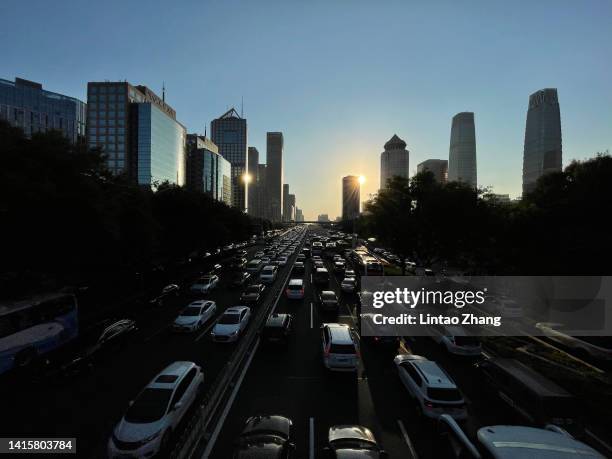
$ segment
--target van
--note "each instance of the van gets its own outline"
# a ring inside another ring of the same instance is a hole
[[[497,395],[505,402],[522,418],[530,423],[540,426],[548,424],[554,424],[566,430],[575,436],[580,436],[584,433],[577,400],[570,393],[531,368],[514,359],[504,358],[491,358],[480,362],[477,366],[483,377],[483,386],[493,388]]]

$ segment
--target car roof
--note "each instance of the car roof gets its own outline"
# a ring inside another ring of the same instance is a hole
[[[570,436],[550,430],[531,427],[502,425],[485,427],[478,430],[477,435],[480,444],[496,459],[531,459],[536,457],[540,459],[570,459],[575,457],[590,458],[605,458],[601,454]]]
[[[282,327],[285,321],[291,315],[287,314],[283,314],[275,313],[271,315],[270,315],[267,320],[265,326],[268,327]]]
[[[250,309],[249,307],[245,306],[234,306],[225,310],[224,314],[233,314],[240,313],[244,310],[246,309]]]
[[[301,279],[292,279],[289,281],[289,285],[303,285],[303,280]]]
[[[353,339],[350,333],[350,328],[347,324],[329,323],[324,324],[329,330],[332,341],[338,344],[353,344]]]
[[[430,387],[449,388],[456,388],[455,384],[439,365],[435,362],[427,359],[422,360],[418,359],[415,359],[411,361],[414,366],[418,368]]]
[[[365,441],[373,443],[377,443],[373,434],[368,428],[357,425],[336,425],[338,426],[333,426],[329,429],[328,438],[329,442],[344,439],[352,439]]]
[[[324,295],[332,295],[336,296],[335,291],[331,290],[325,290],[321,291],[321,293],[322,297]]]
[[[172,389],[177,385],[183,375],[196,366],[195,363],[188,361],[176,361],[169,365],[157,375],[155,377],[147,386],[147,388],[163,389]]]

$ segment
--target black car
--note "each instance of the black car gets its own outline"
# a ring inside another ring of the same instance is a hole
[[[177,284],[169,284],[164,287],[159,295],[153,298],[149,302],[149,306],[163,306],[164,302],[168,297],[172,296],[177,297],[180,293],[180,286]]]
[[[284,416],[274,415],[267,416],[254,416],[247,419],[244,429],[236,441],[233,455],[233,459],[245,459],[249,458],[266,459],[287,459],[295,457],[295,445],[291,442],[292,432],[292,421]]]
[[[324,290],[319,294],[318,301],[319,305],[322,310],[329,311],[337,311],[339,306],[338,304],[338,300],[337,296],[335,292],[330,290]]]
[[[232,278],[231,283],[232,286],[241,286],[247,284],[251,279],[251,274],[247,272],[236,272]]]
[[[138,329],[134,320],[128,319],[123,319],[119,320],[107,320],[81,333],[65,350],[65,354],[59,356],[60,364],[60,372],[65,376],[75,375],[85,370],[89,370],[98,362],[118,350],[130,340]]]
[[[299,261],[296,261],[294,265],[292,270],[292,274],[302,275],[305,271],[304,263]]]
[[[275,313],[270,315],[267,320],[262,332],[262,338],[268,342],[286,342],[292,330],[293,324],[293,317],[289,314],[283,314]]]
[[[230,265],[230,269],[238,270],[240,269],[244,269],[246,266],[247,262],[246,258],[239,257],[235,257],[231,262]]]
[[[265,289],[265,285],[261,284],[253,284],[249,285],[241,295],[240,299],[240,303],[253,304],[259,303],[262,297],[263,293]]]

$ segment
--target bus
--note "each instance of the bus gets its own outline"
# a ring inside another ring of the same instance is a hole
[[[45,354],[60,348],[78,336],[78,313],[76,297],[71,294],[58,293],[38,296],[22,301],[0,303],[0,376],[12,369],[26,366]]]
[[[355,267],[356,273],[362,276],[384,276],[384,268],[382,263],[378,259],[374,257],[364,248],[359,248],[354,250],[353,250],[350,257]]]

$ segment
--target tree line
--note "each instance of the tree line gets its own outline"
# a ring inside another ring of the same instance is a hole
[[[60,133],[52,131],[33,135],[30,140],[19,130],[0,120],[0,219],[2,224],[0,281],[4,291],[46,282],[50,287],[87,281],[93,277],[116,273],[142,271],[195,253],[214,249],[228,242],[247,240],[255,231],[269,229],[269,222],[257,220],[206,195],[164,182],[154,189],[136,185],[124,177],[111,174],[105,167],[105,157],[101,151],[88,149],[84,143],[72,145]]]
[[[455,267],[472,274],[508,275],[602,275],[610,272],[610,256],[612,252],[610,215],[612,211],[612,159],[607,152],[586,160],[572,162],[563,171],[546,174],[539,179],[535,189],[520,200],[506,203],[494,199],[490,190],[474,188],[458,182],[438,183],[431,172],[420,173],[409,179],[395,177],[389,180],[388,186],[366,204],[364,213],[356,223],[359,233],[366,237],[373,237],[401,257],[428,265]]]

